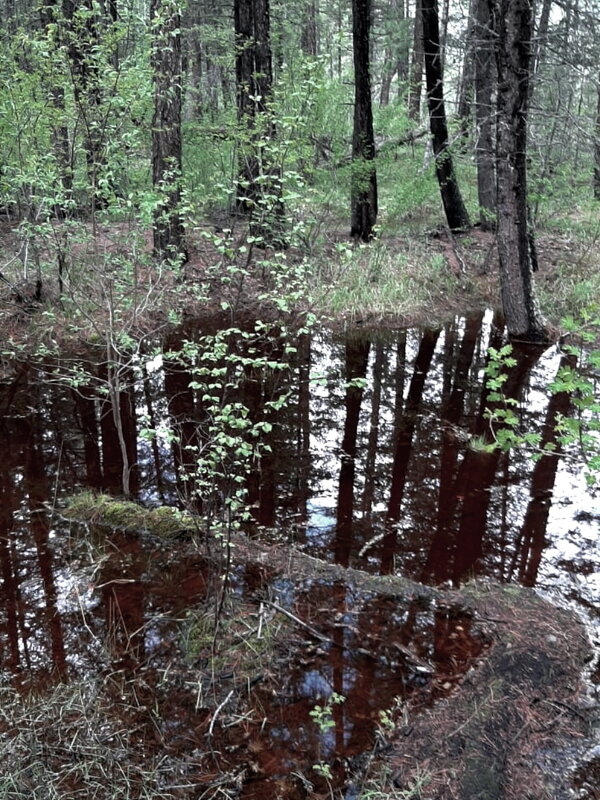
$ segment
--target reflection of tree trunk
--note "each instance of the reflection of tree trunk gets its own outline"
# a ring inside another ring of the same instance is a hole
[[[184,502],[190,504],[192,508],[201,513],[200,499],[194,495],[193,473],[199,444],[198,433],[199,427],[204,421],[204,414],[195,406],[194,393],[190,387],[192,376],[179,364],[174,362],[172,358],[166,358],[164,368],[164,388],[171,425],[178,438],[171,443],[178,491]],[[176,352],[182,347],[179,337],[172,337],[165,343],[165,352]]]
[[[404,392],[406,376],[406,330],[403,330],[398,333],[395,378],[395,391],[394,414],[394,425],[396,426],[401,418],[404,402]]]
[[[453,573],[453,580],[457,585],[474,570],[483,555],[483,539],[486,528],[487,514],[491,499],[491,489],[502,453],[500,449],[489,452],[480,452],[469,448],[464,458],[456,484],[462,488],[463,506],[455,543]],[[518,400],[530,370],[539,359],[543,350],[539,348],[514,347],[513,355],[517,363],[507,371],[507,379],[503,387],[504,397],[511,399]],[[488,428],[484,427],[483,412],[486,405],[493,411],[494,404],[483,403],[480,423],[488,442],[492,441]]]
[[[113,553],[119,554],[110,558],[101,574],[103,586],[102,590],[106,620],[106,644],[115,670],[125,669],[135,669],[144,658],[144,587],[142,579],[142,547],[139,539],[128,534],[113,533],[110,541]],[[122,565],[125,558],[128,565],[127,574],[129,580],[122,582]]]
[[[558,440],[555,426],[557,415],[568,416],[571,406],[571,399],[569,393],[561,392],[552,395],[548,404],[540,445],[542,449],[550,443],[556,448],[552,452],[544,455],[536,462],[533,472],[530,493],[530,499],[524,521],[516,542],[515,557],[520,582],[526,586],[534,586],[545,543],[545,533],[552,500],[552,495],[562,448]],[[560,361],[559,371],[566,367],[575,367],[576,357],[569,355],[564,355]]]
[[[162,458],[159,448],[157,435],[153,435],[150,444],[154,465],[154,483],[161,501],[165,502]],[[145,409],[148,415],[149,429],[156,432],[158,423],[154,409],[154,400],[152,392],[150,379],[147,373],[142,378],[145,405]]]
[[[13,557],[14,549],[9,546],[13,535],[13,514],[18,506],[17,499],[17,493],[13,484],[12,465],[8,463],[6,459],[2,459],[0,466],[0,560],[2,580],[0,587],[0,596],[6,617],[5,630],[8,652],[4,662],[12,674],[16,674],[20,665],[18,610],[20,603],[20,596],[16,568]]]
[[[371,518],[375,487],[376,460],[378,445],[379,424],[381,400],[382,376],[384,360],[384,347],[382,342],[377,342],[375,350],[375,358],[373,368],[373,380],[372,399],[367,450],[364,472],[364,489],[362,505],[363,516],[367,519]]]
[[[310,462],[310,437],[311,431],[310,408],[310,390],[311,340],[310,334],[303,334],[300,338],[298,344],[298,357],[299,361],[298,374],[298,429],[297,452],[299,463],[297,492],[298,498],[297,512],[299,522],[303,524],[308,518],[308,509]]]
[[[481,333],[483,314],[479,313],[467,316],[464,334],[456,362],[453,386],[447,401],[444,405],[442,424],[442,437],[440,457],[440,476],[438,509],[436,531],[423,569],[422,580],[433,578],[436,583],[447,579],[448,560],[446,555],[450,544],[452,522],[456,511],[457,501],[455,489],[456,467],[459,451],[463,445],[458,437],[456,429],[464,412],[464,400],[476,344]]]
[[[364,390],[354,385],[348,385],[346,389],[345,404],[346,412],[342,445],[342,452],[339,482],[339,490],[336,517],[336,529],[335,558],[336,563],[348,566],[352,542],[352,524],[353,520],[355,464],[359,418]],[[346,343],[346,379],[348,383],[356,379],[365,379],[367,370],[370,345],[369,340],[349,339]]]
[[[88,394],[84,389],[73,390],[73,398],[83,437],[84,453],[86,468],[86,479],[88,486],[100,490],[103,486],[101,459],[99,443],[99,431],[96,413],[96,399]]]
[[[396,438],[389,503],[386,518],[386,532],[382,545],[381,574],[392,573],[396,541],[396,525],[400,516],[400,510],[405,488],[407,470],[412,447],[412,441],[426,379],[440,331],[428,329],[423,334],[416,359],[403,417],[396,425]]]
[[[61,677],[67,674],[63,632],[57,606],[57,594],[54,579],[52,556],[48,543],[49,521],[44,505],[50,495],[44,469],[43,454],[38,443],[40,433],[32,428],[27,448],[27,459],[24,471],[25,484],[30,506],[30,526],[36,548],[38,562],[45,598],[45,612],[46,622],[50,635],[52,654],[52,666]]]

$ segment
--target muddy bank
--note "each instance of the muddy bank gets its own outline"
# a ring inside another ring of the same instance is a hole
[[[435,604],[462,616],[460,623],[448,628],[457,643],[449,656],[450,668],[460,657],[460,641],[467,626],[469,639],[482,644],[468,668],[447,681],[432,669],[428,693],[420,691],[405,698],[392,715],[396,728],[386,728],[384,747],[379,740],[354,761],[345,781],[352,796],[361,797],[368,789],[393,793],[394,789],[435,800],[557,800],[575,797],[594,800],[593,763],[582,765],[598,724],[598,708],[590,702],[582,675],[593,653],[584,627],[574,613],[552,605],[527,588],[476,581],[458,590],[434,588],[397,576],[376,576],[322,561],[282,544],[266,544],[237,533],[232,539],[232,570],[252,567],[264,587],[281,578],[297,584],[307,580],[338,581],[358,596],[374,596],[399,605],[406,601]],[[173,511],[175,525],[170,525],[168,509],[162,509],[159,530],[153,527],[155,513],[105,498],[95,508],[89,496],[70,507],[69,516],[109,529],[116,527],[133,535],[186,535],[185,530],[199,530],[189,518]],[[332,642],[329,634],[320,628],[318,619],[303,619],[297,608],[285,619],[291,630],[317,641]],[[405,647],[401,658],[427,674],[423,651],[410,653]],[[368,657],[370,642],[360,645]],[[280,614],[286,612],[276,604],[271,604]],[[320,796],[318,791],[302,796]]]
[[[591,707],[582,682],[582,671],[592,655],[584,627],[570,612],[551,605],[525,588],[475,585],[464,593],[464,601],[473,608],[480,624],[487,626],[493,643],[476,667],[465,676],[458,691],[399,730],[390,761],[393,784],[406,789],[425,773],[428,777],[427,798],[472,800],[568,798],[576,758],[581,757],[598,716],[597,708]],[[578,794],[578,797],[594,798],[594,794]]]

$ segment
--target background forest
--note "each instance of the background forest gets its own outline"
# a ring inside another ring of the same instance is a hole
[[[315,286],[335,286],[325,303],[335,310],[404,313],[407,294],[414,303],[430,300],[422,284],[441,282],[439,296],[451,294],[444,265],[447,258],[457,275],[465,269],[461,253],[423,245],[423,233],[443,230],[444,216],[435,179],[457,191],[443,203],[450,230],[468,229],[470,222],[493,232],[496,218],[495,165],[509,162],[500,148],[501,113],[498,87],[515,80],[492,55],[503,35],[497,24],[519,3],[382,1],[273,3],[267,0],[201,1],[28,2],[1,2],[0,105],[0,202],[3,238],[1,273],[11,300],[22,303],[59,295],[72,312],[90,314],[89,301],[100,281],[129,293],[166,265],[197,280],[205,268],[252,260],[255,246],[279,249],[278,262],[304,263],[303,279]],[[536,1],[527,42],[516,36],[515,46],[526,58],[528,204],[526,226],[532,243],[534,229],[559,236],[549,244],[561,291],[549,290],[556,307],[564,294],[589,297],[592,287],[578,272],[597,240],[600,191],[599,7],[595,0]],[[357,240],[381,239],[368,253],[348,249],[348,232]],[[480,246],[478,268],[483,273],[494,261]],[[380,292],[358,289],[366,273]],[[416,263],[420,280],[410,282]],[[153,231],[152,256],[147,236]]]

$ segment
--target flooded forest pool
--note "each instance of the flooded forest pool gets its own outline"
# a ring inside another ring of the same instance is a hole
[[[0,461],[0,664],[3,698],[15,711],[0,716],[0,737],[13,770],[14,797],[31,796],[26,788],[61,772],[63,797],[91,795],[106,783],[133,786],[132,797],[300,797],[340,789],[346,798],[360,797],[359,769],[387,723],[450,694],[487,646],[466,612],[427,597],[389,597],[332,577],[286,575],[259,561],[233,562],[229,595],[224,595],[217,572],[223,567],[200,534],[161,539],[149,532],[105,531],[68,522],[61,513],[66,498],[86,488],[121,495],[125,468],[132,496],[147,506],[177,505],[202,515],[215,513],[209,491],[194,493],[192,474],[210,427],[197,374],[156,353],[109,393],[105,365],[56,362],[6,364],[0,390],[2,457]],[[488,348],[502,344],[500,321],[489,312],[456,319],[442,328],[342,335],[323,330],[298,336],[289,369],[260,371],[249,359],[234,398],[261,427],[262,454],[244,481],[251,516],[243,529],[248,539],[276,549],[289,546],[318,560],[375,575],[401,575],[427,585],[460,585],[476,577],[531,586],[583,614],[597,645],[600,626],[600,504],[584,480],[585,464],[577,447],[560,448],[534,462],[525,449],[487,451],[490,434],[484,373]],[[517,401],[522,430],[539,433],[543,443],[555,441],[554,418],[570,411],[570,397],[546,389],[568,357],[552,347],[544,352],[519,351],[504,390]],[[192,325],[168,337],[163,350],[179,349],[202,334]],[[272,339],[261,355],[272,365],[283,356]],[[221,602],[234,611],[215,632],[214,618]],[[27,711],[30,696],[47,698],[34,717]],[[211,488],[226,498],[225,479]],[[37,755],[19,772],[26,751]]]

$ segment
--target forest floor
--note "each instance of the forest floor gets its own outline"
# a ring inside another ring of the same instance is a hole
[[[245,245],[246,232],[224,233],[212,227],[198,228],[190,238],[190,259],[182,270],[158,269],[152,264],[150,235],[125,226],[98,227],[94,233],[86,225],[71,242],[70,233],[57,229],[38,246],[34,254],[7,220],[0,222],[0,322],[4,339],[62,340],[72,338],[80,342],[102,336],[110,319],[133,335],[163,330],[186,318],[206,318],[224,325],[244,319],[292,319],[310,310],[327,326],[400,327],[438,323],[471,310],[498,306],[500,297],[495,236],[476,227],[461,235],[451,236],[444,227],[408,235],[384,231],[372,245],[351,246],[344,227],[332,227],[319,246],[306,250],[291,248],[282,253]],[[600,252],[594,235],[541,230],[537,236],[539,270],[534,277],[542,311],[552,328],[558,328],[562,318],[594,303],[600,289]],[[64,252],[62,297],[58,291],[57,240]],[[44,265],[41,298],[36,297],[37,262]],[[276,299],[288,291],[293,296],[283,309]]]

